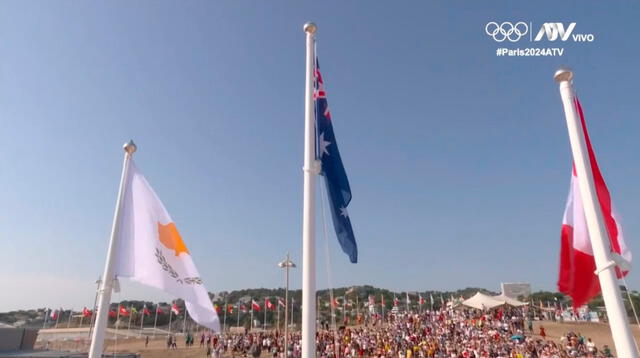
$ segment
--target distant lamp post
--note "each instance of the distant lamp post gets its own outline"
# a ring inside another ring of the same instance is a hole
[[[288,309],[289,301],[288,297],[289,283],[289,269],[297,266],[292,262],[289,257],[289,253],[287,253],[284,261],[278,263],[278,267],[285,269],[285,279],[286,283],[285,290],[285,318],[284,323],[285,321],[284,328],[284,357],[287,358],[288,356]]]

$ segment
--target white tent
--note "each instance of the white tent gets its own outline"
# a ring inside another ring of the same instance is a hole
[[[503,305],[507,303],[505,300],[501,300],[491,296],[483,294],[484,293],[477,292],[474,296],[462,302],[462,305],[473,308],[482,310],[489,309]]]
[[[519,301],[517,300],[504,295],[505,294],[503,294],[496,296],[492,296],[492,298],[493,298],[500,301],[505,301],[506,304],[517,307],[528,305],[528,303]]]

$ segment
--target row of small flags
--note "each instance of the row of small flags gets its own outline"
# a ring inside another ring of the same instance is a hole
[[[278,307],[270,300],[270,298],[266,296],[263,307],[260,303],[253,299],[251,301],[251,307],[252,311],[260,312],[264,306],[266,310],[275,310],[279,307],[287,307],[283,299],[277,296]],[[250,311],[244,303],[238,303],[238,305],[226,304],[228,313],[233,313],[235,308],[239,308],[240,312],[246,313]],[[223,309],[223,307],[215,303],[214,306],[216,313],[221,314]]]

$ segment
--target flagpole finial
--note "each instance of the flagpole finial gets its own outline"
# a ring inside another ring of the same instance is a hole
[[[565,67],[561,67],[556,71],[554,75],[554,79],[558,82],[571,81],[573,77],[573,73],[569,68]]]
[[[131,140],[126,143],[123,146],[124,151],[130,155],[132,155],[137,149],[137,147],[133,140]]]
[[[313,34],[317,31],[317,26],[315,23],[311,22],[308,22],[304,24],[303,30],[308,33]]]

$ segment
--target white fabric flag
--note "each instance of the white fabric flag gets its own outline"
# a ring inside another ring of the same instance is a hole
[[[126,277],[146,285],[157,288],[184,300],[189,314],[197,323],[216,331],[220,331],[219,319],[190,254],[168,212],[132,159],[129,165],[126,181],[126,190],[123,198],[115,259],[115,274],[120,277]]]

